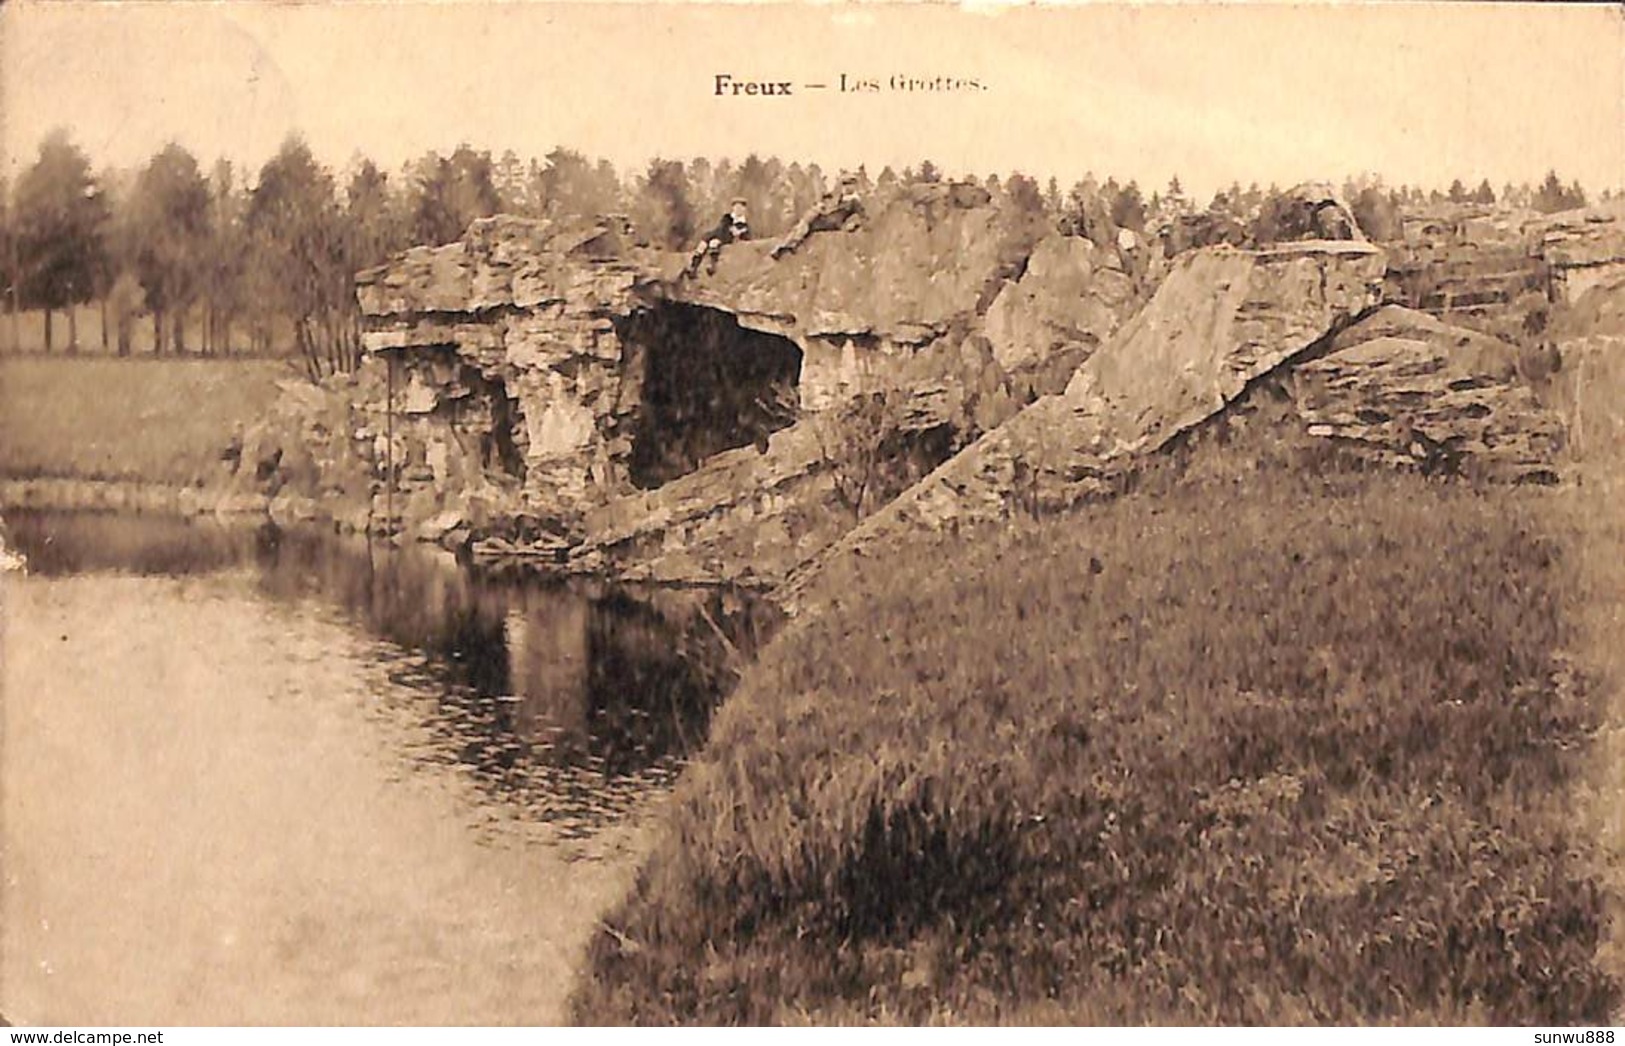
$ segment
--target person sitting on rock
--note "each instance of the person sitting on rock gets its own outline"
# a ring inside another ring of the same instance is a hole
[[[726,244],[749,239],[748,204],[744,198],[737,197],[731,201],[730,210],[722,216],[717,225],[703,236],[692,252],[684,271],[685,276],[696,276],[702,262],[706,262],[708,273],[714,273],[721,248]]]
[[[841,230],[854,228],[861,219],[863,208],[857,178],[850,174],[843,174],[835,188],[825,193],[801,219],[786,237],[772,249],[771,256],[776,259],[796,249],[807,237],[816,232]]]
[[[1315,205],[1311,219],[1312,233],[1316,238],[1330,240],[1356,240],[1354,223],[1350,214],[1342,204],[1333,200],[1320,201]]]

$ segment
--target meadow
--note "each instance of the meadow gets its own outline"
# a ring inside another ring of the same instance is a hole
[[[1619,891],[1618,754],[1617,635],[1625,543],[1613,486],[1596,480],[1555,491],[1485,486],[1229,448],[1194,456],[1121,499],[1062,516],[926,543],[895,559],[852,566],[839,608],[786,627],[714,720],[711,742],[680,783],[664,832],[632,893],[596,938],[573,1008],[582,1023],[1018,1022],[1102,1024],[1596,1023],[1620,1012],[1620,948],[1610,921]]]
[[[0,357],[0,478],[29,478],[44,476],[191,485],[219,473],[221,454],[234,434],[264,416],[277,396],[277,380],[299,379],[299,371],[286,361],[179,358],[16,355]]]

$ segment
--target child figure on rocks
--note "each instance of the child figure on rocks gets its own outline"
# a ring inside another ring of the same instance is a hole
[[[771,255],[775,260],[794,250],[814,232],[834,231],[852,228],[861,218],[863,207],[857,178],[850,174],[843,174],[834,190],[825,193],[808,213],[803,216],[787,236],[771,250]]]
[[[706,264],[708,273],[714,273],[721,248],[728,243],[750,239],[747,200],[736,197],[731,203],[729,211],[721,217],[717,225],[703,236],[691,254],[683,272],[683,276],[690,277],[697,275],[702,262]]]

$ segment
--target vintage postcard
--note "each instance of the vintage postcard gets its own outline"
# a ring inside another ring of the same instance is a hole
[[[1617,5],[1310,3],[47,3],[0,8],[0,1010],[6,1023],[185,1043],[190,1026],[698,1025],[1509,1026],[1605,1044],[1625,1012],[1625,19]]]

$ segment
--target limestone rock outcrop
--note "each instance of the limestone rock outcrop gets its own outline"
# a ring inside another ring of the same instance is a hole
[[[637,284],[646,275],[625,230],[610,222],[557,224],[497,216],[475,222],[461,242],[440,247],[414,248],[393,263],[358,275],[358,294],[366,323],[362,344],[370,353],[400,355],[405,406],[421,416],[442,412],[449,428],[486,429],[482,465],[516,471],[531,499],[555,505],[585,500],[590,488],[629,489],[628,473],[641,373],[618,336],[615,322],[635,309]]]
[[[1028,258],[1020,280],[1005,282],[985,315],[984,330],[995,360],[1010,373],[1021,373],[1057,362],[1069,373],[1115,329],[1134,296],[1131,278],[1123,272],[1116,252],[1101,250],[1084,238],[1052,236],[1040,241]]]
[[[1057,351],[1093,349],[1115,330],[1130,305],[1131,285],[1115,254],[1080,238],[1059,236],[1033,217],[994,207],[985,190],[970,184],[919,184],[870,200],[862,218],[849,228],[812,235],[793,251],[771,261],[769,242],[737,243],[722,249],[715,272],[665,284],[659,292],[666,298],[728,311],[746,326],[793,340],[804,353],[800,383],[802,408],[818,412],[860,393],[896,385],[901,364],[944,342],[954,345],[984,326],[1002,370],[1014,375],[1042,367]]]
[[[1560,312],[1550,334],[1562,367],[1554,382],[1568,431],[1569,445],[1575,459],[1616,463],[1625,448],[1625,271],[1593,285],[1568,308]]]
[[[504,217],[476,221],[460,243],[411,251],[358,277],[366,347],[374,357],[395,360],[394,417],[407,420],[413,469],[439,472],[413,447],[437,445],[436,460],[499,490],[517,485],[512,511],[570,517],[578,538],[596,509],[714,462],[727,472],[735,448],[785,444],[773,432],[873,392],[901,393],[906,426],[915,431],[950,429],[962,440],[999,423],[1036,394],[1060,391],[1079,362],[1110,336],[1135,303],[1114,251],[1047,230],[1033,217],[1002,212],[974,185],[916,185],[869,201],[861,220],[813,235],[775,259],[767,242],[740,242],[723,247],[714,270],[682,277],[683,257],[638,246],[618,221],[556,224]],[[402,520],[410,528],[449,508],[419,497]],[[697,504],[678,489],[673,504]]]
[[[1625,204],[1615,201],[1610,205],[1563,212],[1545,217],[1533,223],[1532,229],[1538,240],[1540,251],[1551,271],[1552,298],[1572,305],[1592,288],[1614,284],[1625,274]]]
[[[812,234],[775,258],[769,242],[733,242],[691,277],[680,254],[639,247],[623,222],[478,221],[458,244],[414,250],[360,277],[372,399],[341,424],[368,472],[375,520],[381,487],[395,493],[396,527],[427,537],[476,537],[476,551],[542,561],[557,569],[663,581],[780,583],[789,607],[816,605],[823,565],[928,532],[1057,509],[1119,489],[1145,459],[1268,382],[1285,392],[1298,435],[1390,464],[1543,479],[1564,433],[1529,379],[1527,351],[1405,308],[1379,308],[1392,267],[1330,190],[1302,186],[1274,217],[1281,241],[1246,250],[1222,244],[1176,255],[1148,303],[1121,250],[1046,229],[1036,217],[998,209],[976,185],[927,184],[868,199],[860,217]],[[1612,250],[1603,222],[1542,226],[1541,256],[1576,273]],[[381,360],[394,360],[390,408],[376,402]],[[861,432],[869,403],[884,412],[884,431]],[[381,485],[381,461],[396,469]]]
[[[1253,381],[1306,351],[1377,303],[1384,264],[1381,252],[1367,243],[1319,241],[1258,252],[1214,247],[1182,256],[1147,306],[1080,367],[1062,394],[1043,397],[948,461],[897,500],[863,522],[828,551],[797,571],[780,594],[788,608],[802,610],[829,596],[817,584],[827,560],[917,540],[921,533],[977,525],[1024,513],[1056,509],[1111,492],[1138,460],[1226,406]]]
[[[1384,463],[1432,470],[1473,472],[1508,481],[1555,479],[1554,463],[1565,439],[1559,415],[1540,400],[1527,375],[1528,351],[1468,329],[1449,326],[1431,316],[1398,306],[1387,306],[1336,335],[1326,353],[1292,368],[1287,385],[1296,410],[1311,436],[1338,440],[1362,454]]]

